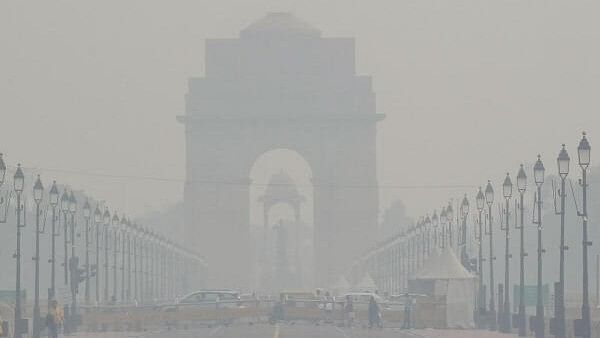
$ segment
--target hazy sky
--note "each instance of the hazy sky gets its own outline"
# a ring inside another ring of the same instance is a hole
[[[230,0],[206,1],[0,1],[0,149],[9,163],[41,168],[48,186],[52,177],[82,189],[120,209],[139,215],[151,207],[161,207],[180,201],[185,160],[183,127],[174,118],[183,113],[187,79],[204,73],[204,39],[237,36],[240,30],[271,11],[289,11],[323,31],[323,35],[356,37],[357,74],[373,75],[378,111],[388,116],[378,127],[378,167],[382,207],[397,197],[402,198],[413,216],[442,203],[452,196],[460,196],[464,189],[403,189],[399,186],[483,184],[490,177],[499,185],[506,170],[515,175],[520,161],[533,161],[538,152],[543,153],[548,171],[555,171],[555,158],[562,142],[566,142],[573,156],[582,129],[588,130],[593,148],[595,136],[600,130],[600,64],[600,1],[423,1],[276,0],[268,1]]]

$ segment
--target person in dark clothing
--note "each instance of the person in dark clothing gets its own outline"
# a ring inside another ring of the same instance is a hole
[[[369,304],[369,328],[371,329],[375,325],[376,325],[381,328],[382,326],[381,319],[381,315],[379,306],[376,301],[374,296],[371,296]]]
[[[402,329],[411,329],[412,327],[412,320],[411,315],[412,311],[413,301],[412,297],[407,293],[405,295],[404,317],[403,326],[402,324]]]
[[[353,301],[351,296],[347,294],[344,309],[344,313],[347,327],[352,327],[354,321],[355,315]]]

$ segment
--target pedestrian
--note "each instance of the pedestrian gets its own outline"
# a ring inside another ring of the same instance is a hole
[[[48,338],[57,338],[60,325],[62,321],[62,315],[60,309],[56,300],[52,300],[46,317],[46,325],[48,329]]]
[[[412,320],[411,316],[413,301],[409,294],[407,293],[405,294],[404,315],[404,319],[402,327],[402,329],[411,329],[412,327]]]
[[[344,314],[346,322],[346,326],[352,328],[355,316],[353,301],[351,295],[346,295],[346,297],[344,307]]]
[[[369,329],[373,328],[374,324],[381,328],[382,326],[381,319],[381,315],[379,306],[376,301],[374,296],[370,296],[369,309]]]

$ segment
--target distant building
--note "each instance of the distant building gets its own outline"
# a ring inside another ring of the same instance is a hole
[[[323,38],[318,30],[287,13],[271,13],[244,29],[236,39],[209,39],[206,43],[206,69],[204,77],[190,79],[186,102],[186,113],[178,119],[185,125],[187,163],[184,201],[187,244],[201,251],[207,259],[213,278],[211,283],[221,287],[249,285],[252,278],[249,236],[249,170],[261,154],[276,148],[287,148],[298,152],[311,166],[314,186],[315,260],[317,284],[321,286],[331,285],[352,260],[372,244],[376,236],[378,208],[378,192],[376,174],[376,122],[384,116],[375,113],[375,95],[371,89],[371,77],[355,75],[355,47],[353,38]]]

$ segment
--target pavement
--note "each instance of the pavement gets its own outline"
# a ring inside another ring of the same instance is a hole
[[[362,328],[344,328],[328,325],[311,325],[297,324],[293,325],[282,324],[280,325],[246,325],[222,326],[173,331],[167,330],[125,333],[119,332],[91,333],[83,333],[70,337],[79,338],[208,338],[212,337],[217,338],[477,338],[501,338],[516,337],[511,335],[494,332],[478,330],[418,330],[380,329],[370,330]]]

